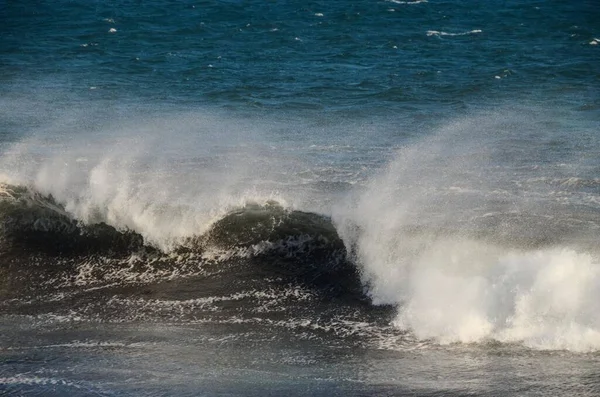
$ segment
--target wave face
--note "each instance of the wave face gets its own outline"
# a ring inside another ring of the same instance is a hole
[[[4,184],[0,186],[0,207],[2,223],[2,239],[5,250],[25,248],[30,252],[46,252],[56,255],[67,255],[75,252],[94,253],[94,246],[86,246],[85,241],[95,242],[99,251],[103,249],[129,253],[145,248],[149,248],[140,234],[129,230],[120,231],[104,223],[86,224],[73,218],[52,196],[46,196],[27,187]],[[310,251],[322,248],[329,251],[344,250],[343,244],[339,238],[335,229],[327,217],[307,212],[288,210],[275,201],[269,201],[265,204],[250,203],[243,207],[232,211],[214,222],[203,235],[189,237],[181,240],[181,244],[171,249],[178,252],[184,251],[221,250],[225,252],[247,251],[251,254],[283,249],[289,246],[289,255],[295,255],[293,247]],[[122,249],[115,241],[129,237],[132,238],[127,247]]]
[[[86,224],[73,218],[50,196],[45,196],[27,187],[4,184],[0,194],[1,224],[0,252],[18,264],[16,274],[21,278],[33,268],[36,274],[34,278],[45,277],[57,268],[57,261],[61,263],[62,274],[59,280],[72,279],[74,284],[81,283],[80,273],[85,272],[92,276],[84,282],[91,285],[107,281],[159,282],[175,275],[179,277],[192,276],[209,267],[236,269],[227,277],[240,277],[236,270],[257,277],[278,277],[280,281],[315,287],[321,292],[351,294],[361,300],[363,295],[356,267],[345,259],[345,248],[329,218],[312,213],[288,210],[272,200],[264,205],[250,204],[230,212],[210,225],[204,234],[181,239],[180,244],[165,252],[145,242],[143,236],[132,230],[118,230],[104,223]],[[154,263],[150,266],[131,267],[133,256],[140,256],[142,261]],[[100,261],[90,268],[90,257]]]

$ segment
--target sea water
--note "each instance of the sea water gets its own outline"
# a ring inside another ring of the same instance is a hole
[[[590,395],[600,395],[600,134],[600,6],[596,2],[518,1],[225,1],[133,2],[116,0],[103,2],[69,1],[0,3],[0,391],[9,395],[139,396],[172,395]]]

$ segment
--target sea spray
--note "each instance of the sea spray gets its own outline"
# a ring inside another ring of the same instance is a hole
[[[536,165],[544,155],[527,144],[528,152],[521,150],[528,140],[535,139],[531,127],[535,119],[510,112],[475,116],[449,124],[432,136],[401,149],[394,160],[364,188],[334,209],[334,220],[349,251],[360,268],[369,295],[375,304],[393,304],[399,307],[395,325],[412,332],[419,338],[436,340],[440,343],[498,341],[519,342],[535,348],[592,351],[600,349],[600,317],[598,310],[600,261],[593,245],[571,243],[578,240],[593,240],[593,230],[585,230],[580,226],[598,219],[577,218],[565,201],[557,199],[556,187],[532,184],[524,185],[518,180],[543,175],[548,171]],[[507,157],[512,158],[514,169],[502,165]]]
[[[94,130],[71,136],[80,124],[89,122],[78,113],[71,116],[74,120],[67,130],[63,130],[64,139],[47,141],[48,128],[54,136],[57,132],[50,126],[30,137],[5,148],[1,160],[2,182],[31,187],[35,191],[53,198],[75,219],[86,224],[104,222],[121,230],[133,230],[141,234],[150,243],[166,250],[178,245],[185,238],[203,233],[217,220],[232,210],[248,203],[265,203],[273,199],[285,205],[287,200],[265,181],[278,180],[294,165],[291,160],[274,167],[275,157],[271,158],[268,166],[260,152],[266,150],[257,142],[261,133],[258,127],[251,124],[240,125],[238,120],[220,118],[207,112],[174,114],[167,118],[122,121],[115,123],[100,119]],[[172,138],[166,141],[161,138],[166,132]]]

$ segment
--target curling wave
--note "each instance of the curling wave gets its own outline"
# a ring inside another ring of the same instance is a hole
[[[28,187],[3,184],[0,191],[0,251],[6,259],[4,272],[15,271],[22,279],[24,274],[40,278],[53,276],[57,280],[70,280],[75,284],[96,284],[100,282],[156,282],[184,276],[194,276],[205,272],[222,273],[226,270],[236,269],[230,277],[240,277],[239,267],[253,268],[260,277],[276,277],[313,286],[329,291],[350,292],[360,296],[362,292],[356,267],[345,259],[345,247],[328,217],[308,212],[288,210],[272,200],[264,205],[250,204],[232,211],[213,223],[204,233],[187,237],[171,250],[164,251],[146,242],[141,234],[129,229],[119,230],[105,223],[86,224],[74,218],[50,195],[46,196]],[[55,276],[57,270],[62,272],[60,278]]]

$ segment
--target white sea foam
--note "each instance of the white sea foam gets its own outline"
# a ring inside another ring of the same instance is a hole
[[[544,193],[522,190],[532,186],[518,187],[512,193],[507,189],[515,175],[498,172],[493,162],[501,148],[506,157],[507,144],[501,144],[505,120],[524,128],[529,121],[511,112],[500,115],[469,119],[447,126],[435,136],[402,149],[395,160],[361,192],[335,209],[334,220],[340,233],[362,270],[362,277],[374,302],[399,305],[395,325],[411,332],[420,339],[433,339],[441,343],[485,341],[491,339],[506,342],[520,342],[527,346],[542,349],[564,349],[583,352],[600,350],[600,260],[597,253],[583,251],[560,241],[550,246],[531,248],[525,236],[553,233],[545,222],[554,218],[543,211],[549,205]],[[488,219],[491,213],[515,217],[540,212],[541,223],[505,221],[482,229],[485,233],[473,233],[475,219]],[[521,244],[506,242],[507,235]]]
[[[386,1],[391,2],[397,4],[415,4],[426,3],[429,1],[425,0],[417,0],[411,1],[393,0],[388,0]]]
[[[479,29],[475,29],[476,30],[466,31],[468,32],[451,33],[442,31],[430,30],[426,32],[427,36],[462,36],[476,34],[482,33],[483,31]]]
[[[442,343],[459,342],[477,342],[488,338],[511,342],[523,342],[528,346],[548,349],[568,349],[578,351],[588,351],[600,348],[600,317],[596,313],[600,295],[600,264],[589,255],[566,249],[550,249],[527,252],[506,250],[472,241],[457,242],[449,240],[438,242],[430,247],[417,258],[402,287],[406,289],[407,295],[403,301],[396,322],[399,327],[410,329],[421,339],[436,338]]]
[[[19,374],[11,377],[0,377],[0,385],[42,385],[63,386],[74,387],[79,389],[81,386],[77,384],[67,380],[55,378],[42,377],[36,376],[30,376],[23,374]]]
[[[225,214],[250,202],[260,204],[275,201],[284,206],[294,206],[287,200],[303,200],[300,194],[282,196],[279,191],[286,186],[277,182],[287,176],[295,165],[293,158],[281,158],[274,149],[265,148],[249,142],[260,141],[258,127],[204,115],[187,114],[164,120],[153,120],[100,127],[94,134],[84,133],[46,143],[44,136],[60,136],[62,131],[74,128],[63,124],[64,120],[47,126],[34,137],[22,141],[8,148],[1,157],[2,182],[30,186],[40,193],[53,196],[72,217],[85,223],[105,222],[117,228],[134,230],[142,234],[149,242],[167,250],[184,238],[201,234]],[[87,117],[76,114],[65,118],[85,123]]]
[[[22,346],[12,346],[7,348],[7,350],[27,350],[44,349],[71,348],[75,349],[98,348],[123,348],[133,346],[141,346],[140,343],[107,342],[105,341],[91,341],[87,340],[85,341],[73,341],[69,343],[65,343],[46,345]]]
[[[105,305],[109,308],[119,312],[124,312],[125,307],[134,314],[138,320],[146,315],[150,318],[155,318],[158,313],[164,316],[170,316],[172,320],[178,320],[186,315],[190,315],[199,310],[207,312],[222,312],[224,305],[246,300],[253,302],[245,308],[245,313],[257,313],[285,311],[298,302],[312,300],[315,296],[308,290],[297,287],[288,287],[286,288],[269,288],[262,290],[255,290],[243,291],[224,296],[213,296],[183,300],[145,299],[138,299],[114,297]]]

